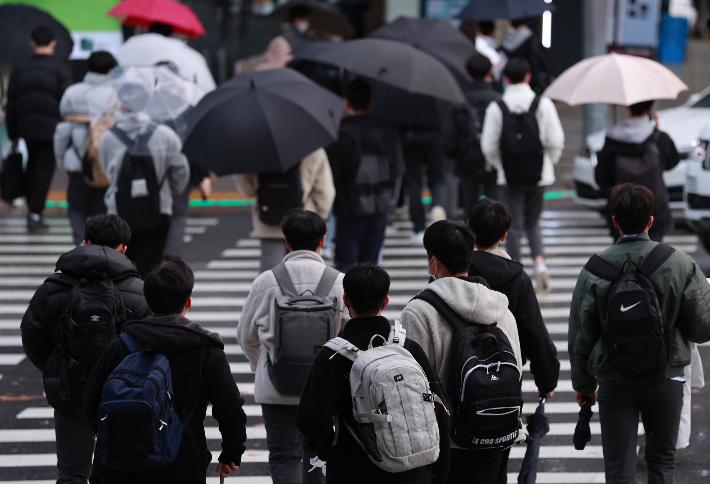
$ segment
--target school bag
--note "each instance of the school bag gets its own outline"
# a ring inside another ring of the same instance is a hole
[[[444,404],[431,389],[424,371],[409,352],[403,347],[407,334],[396,320],[387,341],[380,335],[374,335],[371,339],[367,350],[363,351],[340,336],[327,342],[325,346],[353,362],[349,377],[353,406],[353,415],[356,427],[352,427],[343,419],[350,433],[368,455],[369,460],[379,468],[392,473],[402,472],[434,463],[438,459],[440,438],[435,412],[435,403]],[[385,343],[381,346],[373,347],[373,343],[378,337]]]
[[[275,310],[274,329],[274,355],[267,354],[267,367],[274,387],[280,394],[300,396],[314,359],[326,342],[335,336],[336,318],[339,311],[337,298],[328,296],[340,272],[327,266],[315,291],[311,294],[298,294],[283,262],[271,269],[284,295],[276,297],[274,301]]]
[[[455,117],[459,135],[458,146],[456,157],[456,174],[469,178],[480,177],[486,170],[486,160],[481,148],[481,142],[483,122],[488,104],[487,101],[481,100],[475,103],[470,103],[457,107]]]
[[[191,410],[183,423],[175,410],[170,364],[167,356],[142,345],[128,333],[122,333],[120,337],[131,352],[113,371],[105,381],[98,413],[99,425],[97,440],[101,447],[101,464],[108,469],[123,471],[143,471],[163,468],[175,461],[180,447],[183,431],[195,412],[196,406]]]
[[[300,171],[300,163],[283,173],[261,174],[258,177],[257,200],[259,212],[259,218],[264,224],[271,225],[280,225],[285,215],[290,209],[303,207],[303,194]]]
[[[502,126],[500,142],[501,161],[508,185],[536,184],[541,180],[544,156],[544,149],[541,141],[539,128],[536,117],[537,109],[541,98],[535,97],[528,111],[523,113],[512,113],[503,100],[496,101],[502,112]]]
[[[504,332],[496,324],[481,325],[465,321],[448,306],[437,294],[430,290],[423,290],[414,297],[430,304],[455,330],[451,349],[449,394],[454,410],[452,418],[452,439],[460,448],[477,449],[504,449],[514,445],[522,428],[521,416],[523,403],[521,392],[521,372],[510,342]]]
[[[616,155],[614,162],[614,173],[613,175],[614,185],[626,183],[631,183],[644,186],[651,190],[655,196],[655,205],[658,207],[668,203],[668,193],[663,181],[661,161],[660,160],[660,152],[657,145],[657,141],[661,131],[655,130],[654,132],[644,144],[644,150],[640,155],[636,155],[629,153],[620,153]]]
[[[160,209],[160,192],[169,172],[167,167],[161,181],[158,180],[154,162],[147,145],[156,128],[155,124],[151,124],[133,140],[122,130],[115,126],[110,130],[127,147],[119,173],[115,198],[118,215],[128,224],[132,231],[137,232],[154,230],[160,223],[162,215]]]
[[[635,271],[623,273],[626,264],[619,270],[612,266],[595,254],[584,266],[588,271],[597,276],[613,282],[608,297],[606,318],[602,324],[602,339],[607,351],[610,367],[618,383],[628,385],[638,385],[664,381],[670,358],[670,334],[668,321],[659,304],[657,293],[649,278],[676,250],[667,244],[658,244]]]

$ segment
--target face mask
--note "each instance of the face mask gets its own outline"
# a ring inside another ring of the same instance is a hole
[[[428,268],[427,272],[429,276],[435,279],[436,279],[436,274],[438,271],[438,265],[433,275]],[[433,255],[432,258],[429,260],[428,265],[431,264],[432,261],[434,257]]]
[[[296,28],[300,33],[304,34],[308,31],[310,27],[310,23],[306,20],[303,20],[296,24]]]

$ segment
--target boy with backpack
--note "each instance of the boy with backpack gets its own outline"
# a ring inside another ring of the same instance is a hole
[[[355,265],[347,272],[343,280],[344,291],[343,300],[351,317],[340,336],[328,342],[316,357],[302,393],[297,418],[297,425],[318,457],[312,464],[323,468],[327,483],[418,484],[447,481],[449,462],[449,405],[444,391],[422,348],[407,336],[397,320],[394,326],[380,314],[388,305],[390,280],[386,271],[373,263],[366,262]]]
[[[611,194],[613,221],[621,236],[617,243],[597,256],[593,256],[582,271],[574,291],[570,314],[568,338],[572,384],[580,407],[586,399],[592,406],[598,398],[605,466],[606,482],[629,484],[635,482],[639,413],[642,418],[646,434],[645,453],[649,483],[673,483],[675,476],[675,456],[683,394],[684,368],[691,363],[690,342],[701,343],[710,340],[710,287],[702,271],[689,255],[667,245],[651,242],[648,233],[653,224],[654,194],[646,187],[628,183],[615,186]]]
[[[455,484],[492,484],[497,482],[500,472],[507,466],[508,448],[524,438],[520,418],[522,410],[521,384],[522,374],[522,358],[516,322],[508,306],[508,297],[489,288],[484,279],[468,275],[476,239],[472,230],[459,222],[439,221],[429,226],[424,237],[429,273],[435,280],[427,285],[403,310],[401,320],[408,337],[419,344],[448,392],[453,404],[451,438],[456,447],[451,450],[450,483]]]
[[[89,477],[95,435],[84,418],[82,397],[87,380],[103,349],[122,332],[123,324],[130,319],[141,319],[151,314],[143,295],[143,284],[132,263],[124,254],[131,238],[131,233],[127,224],[116,215],[97,215],[86,222],[84,244],[61,256],[56,265],[57,273],[53,274],[37,289],[22,320],[21,326],[23,348],[29,359],[42,373],[47,402],[54,407],[57,463],[59,482],[85,483]]]
[[[555,77],[555,68],[546,48],[543,47],[541,41],[528,26],[525,19],[517,19],[511,21],[511,25],[509,31],[501,37],[501,43],[500,52],[504,60],[511,59],[516,57],[525,59],[531,67],[531,78],[530,85],[533,91],[539,95],[552,83]]]
[[[274,484],[309,483],[323,482],[320,473],[308,472],[308,461],[316,455],[304,443],[295,421],[297,406],[311,363],[322,346],[330,339],[339,334],[348,318],[343,311],[343,275],[334,269],[326,266],[320,254],[324,244],[326,224],[320,215],[304,209],[291,209],[282,222],[285,244],[291,252],[275,267],[259,275],[253,283],[242,312],[237,329],[237,338],[255,373],[254,397],[257,404],[261,404],[267,435],[270,469]]]
[[[671,170],[680,162],[680,156],[673,141],[668,134],[659,130],[657,120],[652,112],[654,101],[646,101],[627,106],[629,118],[610,128],[607,132],[604,148],[597,154],[597,164],[595,168],[595,180],[602,191],[610,193],[612,186],[624,183],[635,183],[649,188],[654,194],[654,223],[648,233],[652,241],[661,242],[665,234],[672,230],[673,224],[671,211],[669,205],[669,194],[662,175],[663,171]],[[613,226],[611,208],[607,206],[607,219],[611,234],[618,241],[618,230]]]
[[[333,212],[338,221],[336,228],[334,266],[343,273],[357,263],[366,261],[377,262],[384,240],[390,210],[396,202],[396,189],[405,171],[403,154],[398,133],[393,127],[380,125],[369,113],[372,107],[372,90],[369,84],[361,79],[355,79],[348,84],[345,91],[345,110],[348,115],[341,122],[338,141],[327,149],[336,191]]]
[[[527,234],[534,264],[538,292],[545,293],[551,290],[549,272],[546,265],[539,221],[543,209],[545,188],[555,182],[554,165],[559,161],[564,145],[564,132],[553,102],[548,98],[537,96],[530,86],[531,75],[529,62],[521,58],[511,58],[503,71],[508,85],[501,100],[490,104],[487,109],[482,131],[481,148],[488,162],[498,170],[498,185],[502,186],[500,197],[511,209],[513,218],[506,249],[514,261],[522,262],[520,241],[524,230]]]

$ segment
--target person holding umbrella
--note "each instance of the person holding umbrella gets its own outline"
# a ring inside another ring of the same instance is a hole
[[[541,94],[551,83],[554,79],[555,68],[547,52],[543,47],[540,40],[528,26],[524,19],[516,19],[511,21],[511,28],[501,39],[501,46],[500,50],[505,56],[505,60],[520,57],[528,61],[531,67],[531,79],[530,86],[536,93]]]

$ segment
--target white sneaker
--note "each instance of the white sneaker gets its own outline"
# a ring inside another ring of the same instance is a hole
[[[423,246],[424,231],[414,233],[412,236],[410,236],[409,242],[411,246]]]
[[[537,285],[536,292],[540,294],[545,294],[551,292],[552,288],[550,282],[550,276],[549,271],[545,263],[535,264],[535,272]]]
[[[442,207],[437,205],[437,206],[432,207],[431,212],[431,217],[432,223],[443,220],[447,220],[447,215],[445,209]]]

